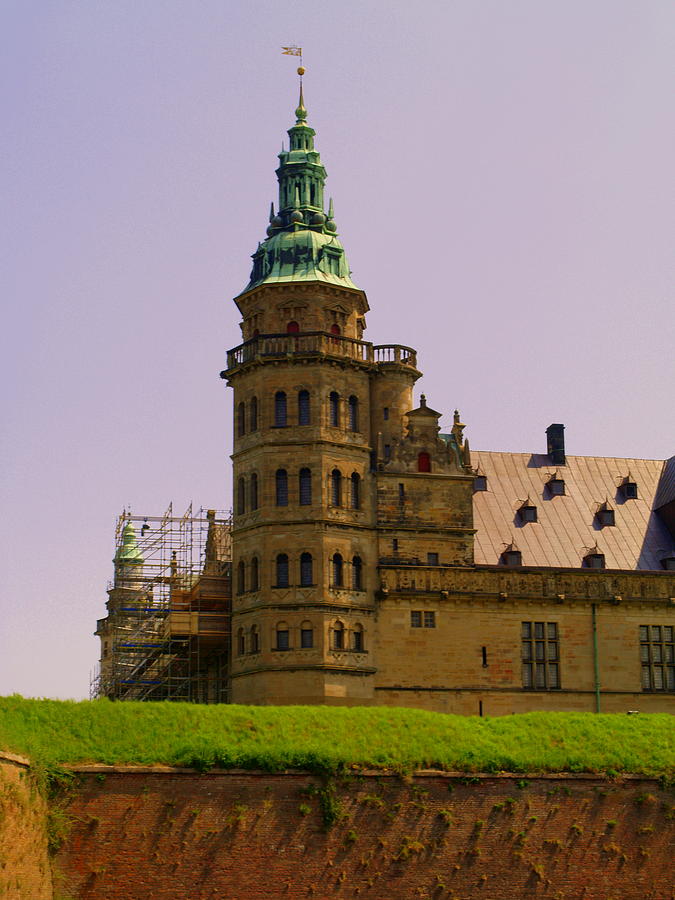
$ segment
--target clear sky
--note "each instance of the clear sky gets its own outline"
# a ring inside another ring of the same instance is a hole
[[[569,454],[665,458],[675,453],[673,209],[675,6],[670,0],[346,0],[246,0],[4,0],[0,5],[2,136],[3,432],[1,464],[0,693],[84,698],[98,651],[94,620],[103,616],[116,516],[126,504],[139,514],[161,514],[167,506],[230,507],[231,398],[218,373],[241,336],[232,297],[243,289],[277,189],[273,170],[297,101],[296,59],[280,55],[281,44],[296,43],[304,47],[305,97],[354,280],[370,297],[367,340],[413,345],[425,377],[418,385],[448,424],[459,406],[472,448],[544,452],[546,425],[564,422]]]

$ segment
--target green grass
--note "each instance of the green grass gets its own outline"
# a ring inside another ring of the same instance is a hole
[[[675,777],[675,718],[666,714],[632,716],[583,713],[533,713],[495,718],[462,717],[398,708],[256,707],[162,703],[81,702],[25,699],[17,695],[0,699],[0,748],[23,754],[46,766],[74,763],[164,764],[190,766],[203,770],[213,767],[277,770],[292,768],[331,773],[350,766],[411,771],[420,767],[473,772],[627,772]]]

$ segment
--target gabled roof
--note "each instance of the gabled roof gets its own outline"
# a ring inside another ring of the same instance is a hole
[[[661,559],[672,554],[674,541],[665,525],[654,510],[654,501],[666,463],[661,460],[652,460],[567,456],[566,465],[556,467],[545,454],[472,451],[472,465],[487,476],[487,491],[474,493],[475,561],[479,564],[497,564],[506,546],[515,539],[521,552],[523,566],[562,567],[579,568],[586,553],[597,544],[599,552],[604,553],[606,569],[662,570]],[[615,526],[600,528],[595,517],[596,510],[607,498],[615,511]],[[522,524],[517,511],[526,497],[537,506],[537,522]],[[625,499],[618,487],[629,471],[638,487],[638,499]],[[565,495],[553,497],[545,485],[556,471],[565,482]]]

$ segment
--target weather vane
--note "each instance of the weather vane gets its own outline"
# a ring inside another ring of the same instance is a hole
[[[291,45],[282,47],[282,54],[287,55],[295,56],[300,58],[300,64],[297,70],[297,72],[301,79],[305,72],[305,68],[302,64],[302,48],[295,45]]]

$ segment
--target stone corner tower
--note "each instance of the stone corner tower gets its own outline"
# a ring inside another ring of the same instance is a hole
[[[301,84],[295,124],[289,129],[289,149],[279,153],[277,212],[272,204],[266,238],[255,250],[249,284],[234,300],[241,314],[243,343],[228,352],[227,369],[220,374],[234,390],[234,488],[231,700],[235,703],[377,704],[378,612],[386,596],[379,564],[427,552],[447,565],[471,565],[473,537],[468,448],[458,427],[451,435],[439,436],[438,415],[425,404],[413,411],[413,386],[419,377],[415,351],[402,345],[375,345],[363,340],[368,304],[365,293],[354,284],[334,220],[332,199],[326,212],[324,193],[326,173],[314,144],[315,131],[308,125]]]

